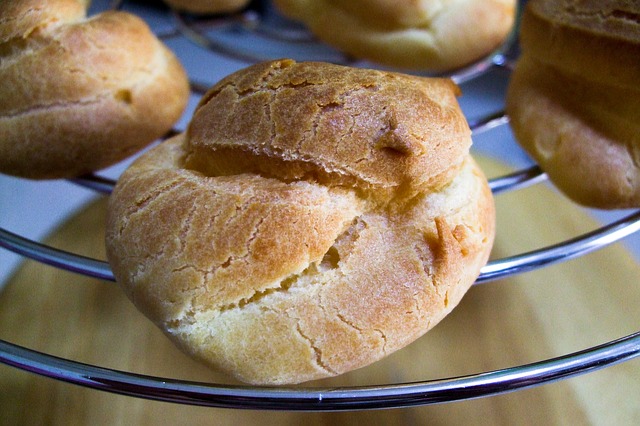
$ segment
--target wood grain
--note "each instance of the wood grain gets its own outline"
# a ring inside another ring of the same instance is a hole
[[[623,246],[617,244],[581,258],[497,282],[475,286],[447,319],[412,345],[367,368],[311,385],[361,385],[434,379],[469,374],[527,363],[586,348],[636,331],[640,324],[639,266]],[[194,425],[279,424],[331,425],[486,424],[637,424],[640,420],[640,361],[636,360],[566,381],[495,397],[434,406],[349,413],[305,413],[248,411],[184,406],[116,395],[66,384],[0,365],[0,424],[129,425],[190,424]],[[130,304],[115,284],[90,279],[27,260],[0,295],[0,338],[25,346],[75,360],[138,373],[200,381],[229,382],[225,377],[210,371],[184,356]],[[554,243],[596,228],[595,222],[582,210],[542,184],[532,188],[497,196],[498,232],[493,257],[502,257]],[[47,240],[50,245],[89,256],[104,258],[103,227],[106,201],[102,199],[88,206],[60,228]],[[505,172],[505,168],[485,159],[481,162],[489,177]]]

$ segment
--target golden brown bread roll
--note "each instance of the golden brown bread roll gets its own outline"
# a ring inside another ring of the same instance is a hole
[[[515,14],[515,0],[456,0],[452,1],[374,0],[341,1],[333,0],[275,0],[274,4],[284,15],[304,23],[320,39],[357,58],[370,60],[381,64],[404,69],[441,72],[455,69],[469,64],[487,55],[504,41],[514,22]]]
[[[177,10],[183,11],[196,14],[211,14],[235,12],[244,8],[249,4],[250,0],[164,0],[166,4]]]
[[[523,13],[521,32],[522,55],[512,76],[507,95],[507,110],[516,139],[566,195],[582,205],[606,209],[640,207],[640,56],[640,1],[541,1],[531,0]]]
[[[150,31],[146,24],[135,16],[122,12],[106,12],[86,19],[86,3],[78,0],[60,0],[45,2],[23,0],[0,3],[0,47],[2,54],[0,65],[0,80],[2,84],[0,102],[0,172],[35,179],[70,177],[107,167],[131,155],[168,131],[182,114],[189,96],[188,82],[184,71],[176,58]]]
[[[487,260],[494,236],[494,204],[486,179],[469,154],[470,131],[455,99],[458,89],[449,80],[429,79],[320,63],[299,63],[285,59],[253,66],[224,78],[204,96],[186,133],[180,134],[145,153],[120,178],[109,202],[106,244],[109,262],[120,285],[135,305],[188,354],[243,381],[256,384],[296,383],[336,375],[371,363],[419,338],[456,306]]]

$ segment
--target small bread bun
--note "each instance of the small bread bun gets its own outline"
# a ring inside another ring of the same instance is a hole
[[[185,72],[175,57],[151,32],[142,20],[125,12],[106,12],[86,19],[86,2],[75,0],[59,0],[44,2],[22,0],[0,3],[0,45],[2,49],[0,115],[0,172],[21,177],[37,179],[72,177],[109,166],[133,154],[167,132],[182,114],[189,96],[189,88]]]
[[[365,59],[385,65],[408,70],[442,72],[462,67],[482,58],[503,43],[515,21],[515,0],[462,0],[447,2],[428,0],[421,1],[369,0],[338,1],[328,0],[275,0],[274,4],[287,17],[302,22],[321,40],[359,59]]]
[[[195,14],[212,14],[236,12],[244,8],[249,4],[250,0],[170,0],[164,0],[169,6],[177,10]]]
[[[469,154],[470,132],[455,98],[459,91],[449,80],[429,79],[320,63],[299,63],[284,60],[254,65],[222,80],[204,96],[187,131],[144,153],[121,177],[109,201],[106,242],[108,258],[119,284],[137,307],[154,322],[185,352],[213,367],[252,384],[291,384],[340,374],[371,363],[409,344],[435,325],[456,306],[488,259],[494,236],[494,204],[486,179]]]
[[[640,6],[638,2],[614,1],[600,1],[582,2],[578,5],[565,1],[541,1],[533,0],[528,3],[523,15],[521,31],[522,55],[512,76],[507,93],[507,110],[516,139],[548,175],[554,184],[574,201],[587,206],[605,209],[640,207],[640,84]]]

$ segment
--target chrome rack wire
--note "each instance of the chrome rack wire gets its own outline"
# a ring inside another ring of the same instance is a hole
[[[566,241],[524,253],[491,261],[482,268],[476,283],[484,283],[540,268],[552,264],[562,262],[607,246],[638,231],[640,227],[640,210],[610,224]],[[115,279],[107,262],[82,256],[54,248],[25,238],[0,227],[0,246],[34,260],[70,271],[96,278],[111,281]],[[492,179],[488,183],[494,194],[520,189],[546,180],[546,176],[537,165]],[[73,179],[71,182],[108,195],[113,189],[116,181],[94,175]],[[484,132],[505,124],[509,121],[502,111],[482,118],[471,124],[473,132]],[[164,136],[167,138],[177,133],[175,129]]]
[[[640,356],[640,331],[578,352],[530,364],[464,376],[417,382],[353,387],[327,388],[234,386],[214,383],[199,383],[143,375],[84,364],[41,353],[0,339],[0,362],[40,375],[99,390],[143,398],[184,404],[226,408],[303,411],[345,411],[429,405],[497,395],[572,377],[626,361]],[[640,210],[621,219],[575,238],[529,252],[491,261],[481,271],[476,283],[485,283],[571,259],[604,247],[640,230]],[[107,262],[64,251],[29,239],[0,228],[0,246],[26,257],[56,267],[106,281],[114,281],[113,274]],[[454,74],[453,79],[459,83],[475,78],[494,66],[509,70],[513,67],[512,52],[516,47],[517,26],[504,45],[479,63]],[[492,179],[488,182],[494,194],[515,190],[545,181],[547,176],[535,166]],[[194,25],[183,16],[174,12],[178,27],[163,36],[168,38],[179,34],[201,38],[200,42],[208,43],[202,31],[209,23],[198,22]],[[70,181],[100,193],[109,194],[115,185],[114,180],[93,174]],[[469,123],[475,135],[509,123],[503,111]],[[268,28],[262,28],[259,15],[232,16],[230,23],[216,25],[242,25],[268,37],[273,37]],[[193,93],[205,93],[207,85],[192,81]],[[311,38],[293,34],[288,36],[307,43]],[[114,0],[111,7],[119,8],[124,1]],[[209,49],[224,54],[214,45],[207,45]]]
[[[482,269],[475,283],[485,283],[541,268],[541,267],[569,260],[607,246],[640,230],[640,210],[617,221],[572,239],[566,240],[560,243],[524,253],[490,261]],[[116,281],[107,262],[82,256],[48,246],[28,239],[0,228],[0,246],[21,255],[43,263],[73,272],[92,277],[109,281]]]
[[[532,387],[594,371],[632,359],[640,355],[640,331],[589,349],[531,364],[454,378],[389,385],[332,388],[254,387],[192,382],[136,374],[84,364],[41,353],[0,340],[0,361],[12,366],[47,377],[99,390],[159,401],[223,408],[300,411],[345,411],[420,406],[492,396]]]

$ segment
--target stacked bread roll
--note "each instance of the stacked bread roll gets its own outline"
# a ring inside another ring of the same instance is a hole
[[[562,191],[578,203],[593,207],[609,209],[640,207],[640,2],[617,0],[575,2],[571,1],[531,0],[524,11],[521,30],[522,55],[513,74],[507,95],[507,109],[516,138]]]
[[[144,22],[130,14],[122,12],[106,12],[90,18],[86,17],[86,2],[79,0],[55,0],[44,2],[32,0],[0,1],[0,43],[1,49],[0,76],[2,94],[0,101],[0,172],[33,179],[72,177],[109,166],[131,155],[167,132],[182,114],[189,95],[188,81],[182,67],[174,56],[150,31]]]
[[[444,72],[465,66],[487,55],[504,41],[515,20],[515,0],[467,0],[443,1],[425,0],[421,1],[361,0],[344,1],[326,0],[275,0],[274,3],[285,16],[302,22],[321,40],[359,59],[365,59],[384,65],[410,70]]]
[[[177,10],[197,14],[213,14],[234,12],[242,9],[249,4],[250,0],[164,0],[169,6]]]
[[[494,204],[486,179],[469,154],[470,131],[457,103],[458,88],[448,80],[429,79],[321,63],[299,63],[281,60],[252,66],[224,78],[203,97],[187,131],[146,152],[121,177],[110,199],[107,228],[107,255],[117,280],[134,304],[155,323],[184,351],[213,367],[254,385],[296,383],[335,375],[367,365],[407,345],[435,325],[458,304],[488,258],[494,235]]]

